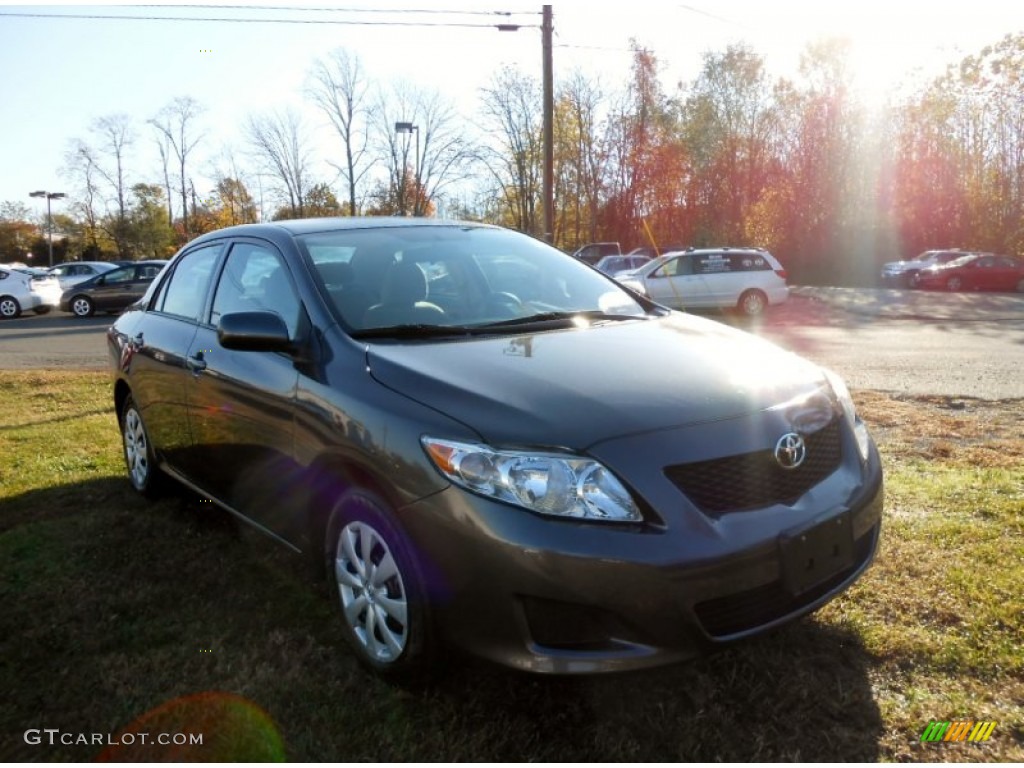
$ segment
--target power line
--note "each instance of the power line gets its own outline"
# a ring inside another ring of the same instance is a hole
[[[258,5],[204,4],[127,4],[121,7],[134,8],[177,8],[262,10],[309,12],[380,13],[440,14],[449,15],[508,16],[517,15],[540,15],[536,12],[520,11],[484,11],[462,10],[418,9],[351,8],[331,7],[312,7],[290,6]]]
[[[236,17],[232,18],[197,16],[153,16],[131,15],[42,13],[12,12],[0,11],[0,17],[94,20],[127,20],[224,22],[245,23],[275,23],[286,24],[378,26],[469,28],[494,29],[497,25],[493,24],[462,22],[394,21],[373,21],[322,19],[254,18]],[[522,25],[514,24],[508,26],[518,28],[536,27],[540,25]]]

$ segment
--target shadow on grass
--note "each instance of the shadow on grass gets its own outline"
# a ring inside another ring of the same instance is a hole
[[[311,586],[298,559],[185,492],[150,505],[133,494],[125,480],[110,478],[23,494],[0,504],[0,655],[5,696],[0,699],[0,759],[89,761],[101,754],[99,745],[25,743],[26,729],[57,728],[70,734],[114,734],[166,702],[218,690],[244,699],[266,714],[283,741],[286,758],[295,761],[677,761],[726,760],[877,761],[882,723],[867,676],[870,659],[855,632],[809,619],[697,662],[644,673],[592,678],[529,677],[463,659],[452,659],[433,685],[415,690],[391,687],[359,668],[339,637],[334,609],[323,586]],[[217,720],[201,717],[190,727],[206,733],[205,746],[177,759],[230,760]]]

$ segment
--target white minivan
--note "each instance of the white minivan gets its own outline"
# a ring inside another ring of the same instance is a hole
[[[615,274],[616,279],[621,283],[648,296],[662,305],[677,309],[704,308],[736,308],[748,315],[759,315],[769,306],[785,302],[788,298],[786,272],[780,263],[765,249],[723,247],[708,249],[689,249],[685,251],[668,253],[636,270]]]

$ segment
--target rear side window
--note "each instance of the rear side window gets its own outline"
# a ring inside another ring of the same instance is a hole
[[[198,320],[203,309],[215,263],[223,246],[219,244],[199,248],[184,255],[176,265],[172,274],[162,287],[163,294],[158,297],[155,306],[162,312],[191,320]]]
[[[700,254],[695,256],[697,274],[708,274],[770,270],[771,266],[767,260],[762,254],[754,252],[747,252],[743,253],[720,253]]]

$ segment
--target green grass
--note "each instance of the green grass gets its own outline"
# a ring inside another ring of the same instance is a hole
[[[882,446],[887,473],[886,529],[877,562],[854,588],[813,616],[695,663],[640,674],[582,679],[532,678],[457,658],[438,682],[417,691],[391,687],[363,671],[341,643],[325,588],[308,583],[301,564],[276,545],[248,532],[185,492],[151,505],[134,495],[125,479],[107,378],[101,375],[6,371],[0,389],[6,407],[0,423],[0,760],[93,760],[104,748],[96,745],[27,745],[22,734],[29,728],[58,728],[69,734],[194,731],[204,733],[204,746],[191,751],[135,753],[135,757],[213,760],[286,758],[295,761],[762,761],[1024,761],[1024,578],[1024,402],[953,404],[937,400],[898,400],[875,393],[858,393],[859,404]],[[929,720],[984,719],[1000,723],[986,744],[920,744],[919,737]],[[143,722],[137,718],[181,697],[194,697]]]

